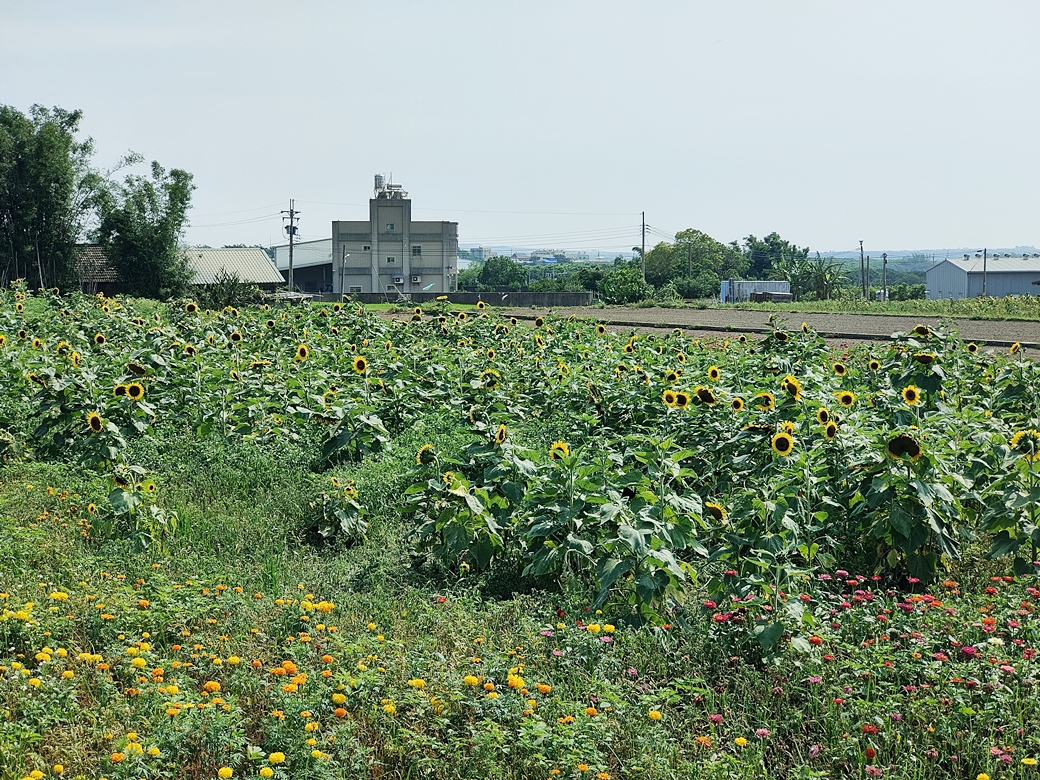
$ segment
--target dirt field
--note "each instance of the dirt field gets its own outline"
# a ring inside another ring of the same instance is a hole
[[[608,307],[602,308],[575,307],[552,310],[555,315],[567,317],[572,314],[627,330],[681,328],[690,337],[708,337],[726,334],[759,333],[771,330],[768,321],[770,313],[750,310],[688,309]],[[941,324],[939,318],[882,315],[778,313],[788,330],[800,328],[802,321],[807,323],[830,341],[853,343],[888,338],[895,332],[907,332],[920,323],[933,327]],[[1040,344],[1040,322],[958,319],[949,322],[966,339],[996,347],[1006,347],[1017,341],[1024,346],[1034,347]],[[529,319],[538,316],[539,312],[529,309],[516,309],[501,312],[507,316]]]

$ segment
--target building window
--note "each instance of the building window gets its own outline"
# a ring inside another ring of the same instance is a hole
[[[386,287],[386,291],[389,292],[397,292],[397,288],[393,285],[387,285]]]
[[[362,286],[348,286],[348,294],[362,293]]]
[[[422,256],[422,248],[420,245],[412,246],[411,251],[412,256]]]
[[[392,265],[396,264],[396,257],[394,256],[388,256],[386,260],[387,265]]]
[[[369,251],[371,250],[371,246],[369,245],[363,245],[363,247],[362,251]]]
[[[395,223],[386,223],[386,228],[384,229],[388,232],[393,232],[395,229]]]

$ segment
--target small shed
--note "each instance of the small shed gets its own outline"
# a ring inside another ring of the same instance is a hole
[[[86,294],[93,295],[99,292],[108,294],[118,290],[122,280],[119,273],[105,254],[101,246],[96,244],[82,244],[74,246],[77,273],[80,281],[80,291]]]
[[[1040,280],[1040,258],[1034,256],[1012,257],[988,257],[985,262],[982,257],[969,256],[968,258],[947,258],[926,271],[927,299],[969,298],[982,296],[984,287],[986,295],[992,297],[1004,297],[1012,295],[1037,295],[1036,285]],[[985,274],[985,286],[982,280]]]
[[[213,284],[229,277],[237,276],[240,281],[255,284],[266,290],[272,290],[285,284],[285,280],[270,257],[263,249],[257,247],[216,249],[204,248],[190,248],[185,250],[188,261],[195,274],[191,285],[204,285]]]

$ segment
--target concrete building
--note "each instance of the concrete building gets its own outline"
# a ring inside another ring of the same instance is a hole
[[[332,238],[318,240],[295,242],[293,250],[293,266],[294,286],[302,292],[310,293],[333,292]],[[289,244],[282,244],[271,248],[277,268],[286,279],[288,275]]]
[[[374,292],[396,296],[416,292],[451,292],[456,290],[458,271],[458,223],[445,221],[412,221],[411,201],[400,185],[389,184],[378,174],[375,178],[374,196],[369,203],[369,219],[365,221],[333,221],[332,226],[332,241],[333,291],[341,294]]]
[[[1011,295],[1037,295],[1040,289],[1037,285],[1040,280],[1040,258],[1035,256],[1009,257],[988,257],[984,260],[981,255],[968,255],[962,258],[947,258],[926,271],[926,298],[931,299],[966,298],[977,297],[983,294],[983,278],[985,265],[985,289],[988,297],[1005,297]]]

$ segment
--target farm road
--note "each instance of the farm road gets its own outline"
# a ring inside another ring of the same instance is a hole
[[[715,335],[765,332],[770,330],[768,323],[770,312],[754,310],[723,309],[651,308],[608,307],[604,308],[572,307],[551,310],[556,316],[567,317],[573,314],[580,318],[598,321],[612,326],[638,328],[681,328],[689,334]],[[920,317],[826,313],[777,312],[777,316],[783,321],[788,329],[798,329],[804,321],[825,337],[853,341],[886,339],[896,331],[909,332],[917,323],[935,327],[941,324],[938,316]],[[1016,341],[1031,347],[1040,344],[1040,321],[1012,321],[953,318],[950,322],[964,339],[996,346],[1009,346]],[[528,319],[538,316],[530,308],[502,311],[502,315]]]

